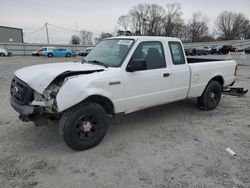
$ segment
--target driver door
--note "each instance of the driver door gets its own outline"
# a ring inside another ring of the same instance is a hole
[[[143,42],[139,44],[132,57],[128,65],[134,61],[132,60],[141,60],[146,62],[146,66],[145,70],[143,70],[132,72],[125,71],[123,81],[125,92],[125,98],[124,102],[125,108],[125,113],[133,112],[138,110],[157,105],[171,101],[171,83],[172,85],[171,76],[171,71],[170,67],[167,67],[162,43],[158,41],[151,42]]]

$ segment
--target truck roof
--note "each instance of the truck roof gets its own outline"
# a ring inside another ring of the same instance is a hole
[[[110,37],[114,39],[120,39],[118,38],[125,39],[130,39],[139,40],[137,39],[146,40],[144,41],[149,40],[159,40],[174,41],[180,41],[180,39],[179,38],[171,37],[154,36],[153,36],[119,36],[115,37]]]

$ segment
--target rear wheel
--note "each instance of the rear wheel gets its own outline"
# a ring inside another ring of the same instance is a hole
[[[68,53],[67,52],[66,57],[71,57],[71,55],[72,54]]]
[[[4,53],[0,53],[0,56],[4,57],[6,55]]]
[[[53,57],[53,54],[52,53],[48,53],[48,57]]]
[[[198,97],[197,102],[201,109],[206,110],[211,110],[215,109],[218,105],[220,101],[221,98],[222,88],[221,84],[218,82],[213,80],[209,82],[206,88],[201,97]]]
[[[79,151],[88,149],[93,147],[100,143],[105,135],[108,128],[108,116],[103,108],[99,105],[95,103],[89,102],[85,102],[64,112],[59,124],[60,128],[62,132],[65,143],[71,148]]]

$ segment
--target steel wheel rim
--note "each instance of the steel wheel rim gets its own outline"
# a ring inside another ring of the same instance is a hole
[[[75,133],[81,141],[87,141],[93,139],[97,134],[98,126],[98,122],[94,116],[92,115],[87,115],[89,116],[83,115],[85,116],[80,117],[77,121],[75,125],[75,129],[74,131]]]
[[[210,92],[209,92],[208,96],[209,100],[208,99],[209,105],[213,106],[217,105],[219,98],[219,91],[215,90],[214,90]]]

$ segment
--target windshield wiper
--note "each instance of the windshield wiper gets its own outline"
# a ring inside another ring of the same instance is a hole
[[[106,68],[108,68],[108,66],[102,62],[97,60],[89,60],[91,61],[86,61],[92,63],[103,66]]]

